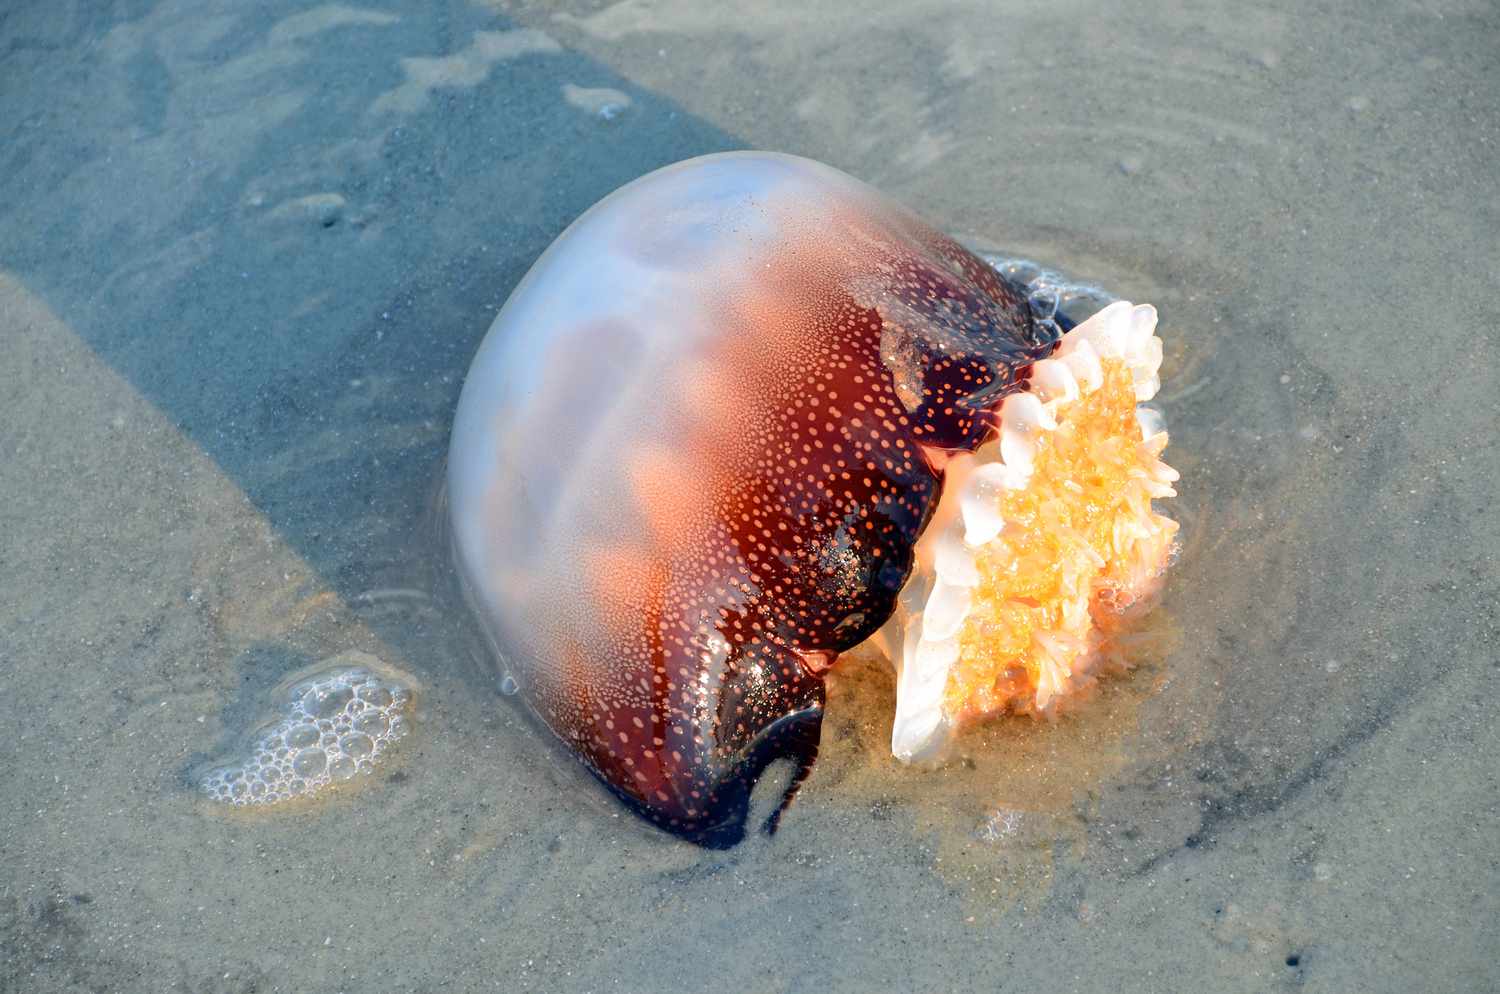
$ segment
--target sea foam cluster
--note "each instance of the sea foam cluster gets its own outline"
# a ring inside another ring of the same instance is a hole
[[[351,652],[329,659],[328,664],[287,685],[279,693],[278,716],[249,739],[246,751],[206,771],[198,782],[202,791],[215,801],[238,806],[269,805],[312,795],[372,771],[396,741],[408,734],[413,690],[411,683],[363,653]]]

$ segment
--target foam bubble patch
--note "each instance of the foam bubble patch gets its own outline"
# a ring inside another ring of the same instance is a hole
[[[409,733],[415,682],[365,653],[345,652],[280,686],[274,695],[276,716],[249,737],[242,751],[207,770],[197,781],[201,791],[216,802],[237,806],[266,806],[315,795],[370,773],[386,758],[393,745]]]

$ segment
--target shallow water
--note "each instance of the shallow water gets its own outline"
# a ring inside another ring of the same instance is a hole
[[[1500,535],[1493,499],[1500,411],[1496,150],[1500,20],[1488,2],[1278,7],[1209,2],[1126,14],[1107,4],[909,4],[890,14],[842,3],[773,3],[731,15],[695,1],[318,5],[143,1],[116,7],[22,0],[0,17],[0,584],[0,990],[830,990],[905,989],[1496,990],[1497,816]],[[1144,662],[1055,724],[1005,720],[976,732],[941,770],[901,769],[887,757],[890,677],[854,658],[834,682],[822,758],[775,837],[709,853],[642,828],[553,750],[502,694],[462,621],[428,589],[426,514],[466,363],[511,286],[569,220],[619,183],[684,156],[735,147],[771,147],[823,159],[879,186],[960,236],[1043,261],[1162,311],[1164,392],[1184,540]],[[302,668],[353,649],[371,654],[420,684],[413,730],[360,788],[282,813],[217,811],[194,791],[190,775],[266,717],[271,691]]]

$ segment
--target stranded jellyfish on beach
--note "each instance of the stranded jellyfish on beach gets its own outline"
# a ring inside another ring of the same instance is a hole
[[[1170,553],[1175,524],[1151,511],[1151,499],[1171,495],[1175,474],[1158,459],[1167,439],[1157,417],[1136,405],[1155,393],[1161,352],[1154,309],[1116,302],[1068,332],[1034,317],[1020,286],[877,191],[829,167],[783,154],[731,153],[677,163],[629,184],[590,209],[559,237],[516,288],[475,355],[456,413],[447,474],[453,549],[466,592],[504,670],[532,710],[612,790],[655,824],[704,844],[731,844],[743,836],[751,785],[771,761],[794,764],[787,801],[818,752],[826,670],[845,652],[873,638],[899,671],[892,751],[903,760],[932,755],[962,722],[1007,711],[1044,714],[1089,679],[1098,649],[1122,608],[1148,593]]]

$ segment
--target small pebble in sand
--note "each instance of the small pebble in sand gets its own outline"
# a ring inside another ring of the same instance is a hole
[[[280,204],[269,213],[274,220],[308,223],[315,223],[323,227],[332,227],[341,219],[347,206],[345,198],[339,194],[330,192],[313,194],[288,200]]]
[[[605,122],[611,122],[620,117],[632,104],[631,98],[623,92],[612,88],[588,88],[569,83],[562,87],[564,98],[571,105]]]

